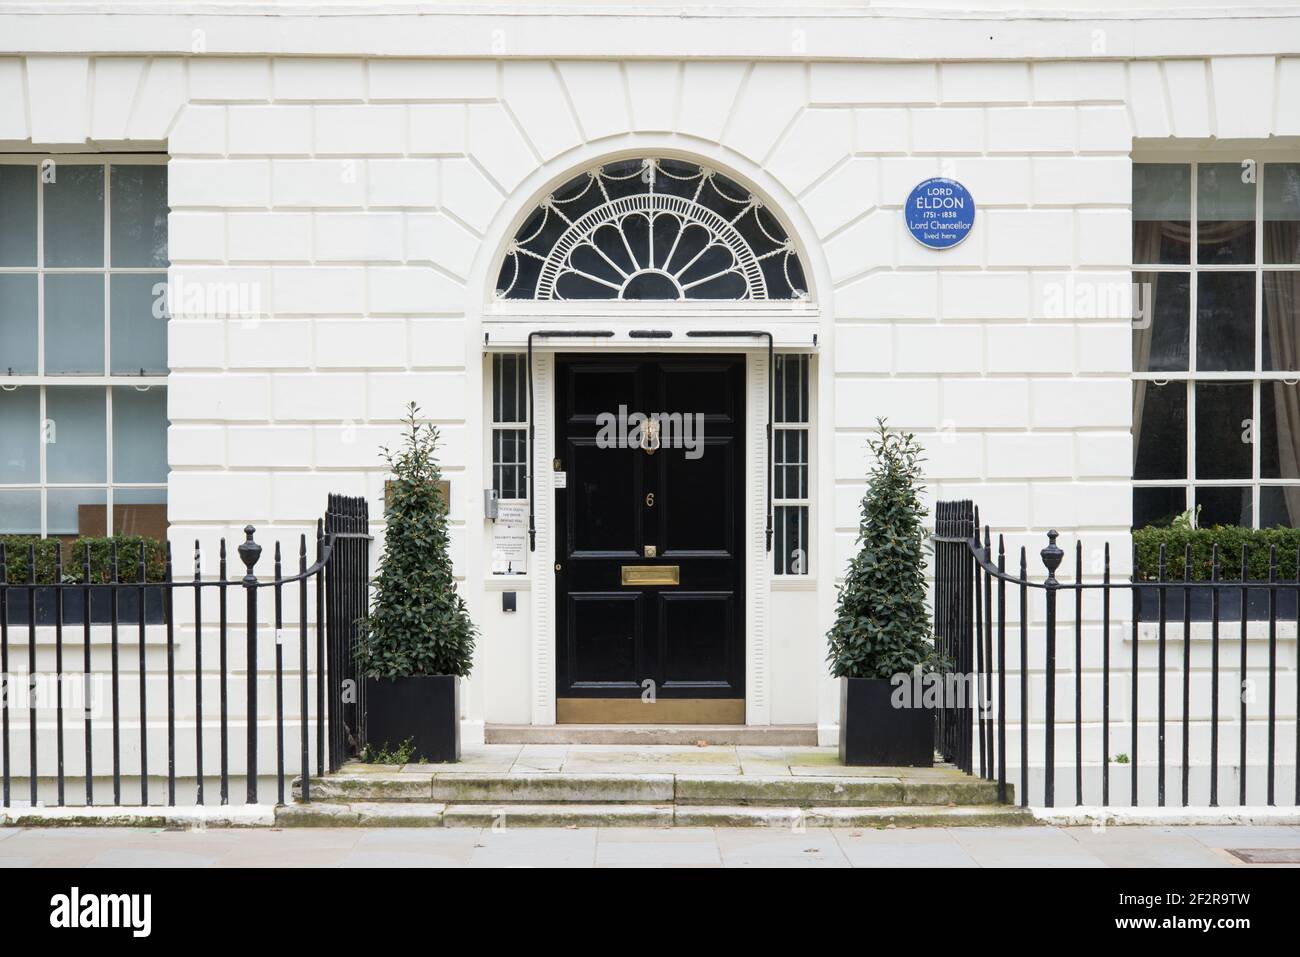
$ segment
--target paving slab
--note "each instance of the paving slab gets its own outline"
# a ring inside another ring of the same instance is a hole
[[[1196,867],[1219,868],[1232,866],[1222,856],[1190,835],[1178,833],[1173,829],[1144,829],[1143,833],[1134,835],[1125,827],[1111,827],[1099,829],[1086,827],[1071,827],[1062,830],[1089,852],[1110,867]]]
[[[1104,862],[1061,830],[1034,825],[1018,828],[999,827],[956,829],[952,832],[959,843],[981,867],[1076,867],[1097,868],[1107,866]]]
[[[1192,825],[1179,829],[1190,837],[1210,848],[1252,847],[1259,848],[1300,848],[1300,826],[1252,826],[1248,827],[1232,826],[1221,827]],[[1248,835],[1250,843],[1242,843]]]
[[[718,866],[722,863],[720,851],[711,836],[706,840],[662,842],[598,840],[595,862],[597,866],[639,866],[684,867]]]
[[[724,830],[718,832],[718,844],[724,867],[849,867],[850,863],[831,831],[825,830],[791,833],[778,836],[776,832],[760,830]]]
[[[953,868],[974,868],[979,866],[973,857],[961,846],[947,829],[930,828],[904,829],[849,829],[835,828],[832,833],[843,852],[853,867],[922,868],[934,867]]]
[[[470,866],[477,867],[511,866],[552,867],[594,867],[596,853],[597,833],[596,828],[554,829],[508,828],[498,831],[484,830],[470,858]]]

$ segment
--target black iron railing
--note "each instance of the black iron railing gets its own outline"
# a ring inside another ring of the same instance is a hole
[[[995,553],[989,526],[980,527],[978,510],[971,501],[938,502],[933,540],[935,559],[934,613],[937,642],[948,673],[971,677],[972,694],[946,696],[937,727],[938,746],[945,759],[973,774],[977,749],[979,775],[996,781],[1005,800],[1009,757],[1019,766],[1018,802],[1053,807],[1057,802],[1058,776],[1070,775],[1074,804],[1114,805],[1112,765],[1128,778],[1127,804],[1168,804],[1171,771],[1175,774],[1181,806],[1221,803],[1220,759],[1235,761],[1237,804],[1300,805],[1300,668],[1293,660],[1291,676],[1279,671],[1279,601],[1294,611],[1287,623],[1296,625],[1300,580],[1279,581],[1276,548],[1271,550],[1269,580],[1251,581],[1243,548],[1239,580],[1226,580],[1217,547],[1212,552],[1210,581],[1195,581],[1190,545],[1177,570],[1161,550],[1154,580],[1132,574],[1113,580],[1111,548],[1104,544],[1090,575],[1085,572],[1083,542],[1075,542],[1072,581],[1056,577],[1065,557],[1053,530],[1039,554],[1046,576],[1030,580],[1026,547],[1019,548],[1019,572],[1009,573],[1004,536],[999,534]],[[1267,662],[1263,668],[1249,656],[1252,595],[1267,595],[1268,618],[1257,623],[1266,632]],[[1072,685],[1072,713],[1058,713],[1058,642],[1064,642]],[[1208,691],[1193,680],[1192,646],[1209,630]],[[1294,681],[1293,718],[1279,718],[1280,679]],[[1111,637],[1130,639],[1127,661],[1114,661]],[[1128,691],[1127,713],[1113,714],[1113,687]],[[1283,755],[1280,742],[1289,724],[1294,725],[1294,755]],[[1264,684],[1265,715],[1248,707],[1259,683]],[[1058,732],[1063,725],[1074,755],[1057,754]],[[1225,723],[1235,726],[1235,753],[1224,748]],[[1193,605],[1208,592],[1208,617],[1194,617]],[[1225,663],[1222,645],[1238,644],[1235,664]],[[1099,695],[1084,686],[1089,673],[1100,680]],[[1179,750],[1171,756],[1169,741],[1176,722]],[[1222,614],[1227,598],[1237,613],[1230,619]],[[1234,694],[1227,695],[1222,681],[1235,679]],[[1031,794],[1030,769],[1042,776]],[[1154,715],[1142,711],[1153,693]],[[1193,710],[1206,706],[1209,714],[1193,719]],[[1179,643],[1181,654],[1170,655],[1170,642]],[[1222,634],[1225,620],[1237,633]],[[1031,736],[1043,737],[1031,753]],[[1289,771],[1292,787],[1281,786]],[[1153,737],[1154,760],[1147,752]]]
[[[353,655],[357,621],[368,609],[369,551],[368,514],[365,499],[333,495],[315,533],[314,556],[309,562],[307,534],[298,537],[296,569],[286,574],[279,541],[274,546],[272,577],[259,579],[254,572],[263,552],[251,524],[235,552],[246,573],[232,580],[225,538],[218,543],[217,575],[205,577],[200,542],[195,542],[192,578],[175,576],[169,542],[160,581],[148,581],[144,543],[136,555],[122,555],[112,546],[107,583],[93,583],[89,547],[78,557],[80,581],[66,579],[62,544],[56,544],[54,582],[37,582],[34,545],[26,550],[26,582],[9,583],[10,557],[0,542],[0,807],[14,806],[16,780],[26,779],[27,804],[124,804],[124,778],[138,778],[138,804],[165,803],[149,787],[161,776],[149,761],[161,750],[166,753],[165,804],[176,806],[178,781],[192,781],[192,803],[207,804],[207,779],[215,778],[221,805],[231,803],[231,778],[243,770],[246,803],[259,803],[259,778],[274,774],[277,803],[285,803],[287,765],[296,762],[304,799],[310,800],[312,772],[309,759],[314,727],[316,776],[337,769],[357,739],[358,702],[345,703],[347,688],[357,686]],[[264,728],[270,724],[258,695],[269,680],[274,694],[274,771],[259,756]],[[149,667],[151,627],[166,634],[164,675]],[[25,767],[15,768],[23,742],[13,740],[12,723],[25,711]],[[139,653],[133,669],[122,662],[123,636],[133,631]],[[26,643],[26,674],[11,672],[11,644]],[[244,756],[232,759],[231,723],[245,724]],[[177,710],[184,707],[184,721],[193,723],[193,749],[183,748]],[[288,756],[286,717],[298,727],[297,762]],[[81,638],[80,669],[69,671],[65,647]],[[80,724],[80,760],[70,755],[66,740],[73,724]],[[84,778],[84,801],[69,801],[68,779]],[[272,673],[264,676],[260,660],[269,639],[274,645]],[[297,597],[297,614],[289,635],[284,628],[286,603]],[[97,628],[107,628],[108,659],[94,648]],[[299,687],[296,710],[285,696],[286,676]],[[38,668],[47,642],[53,643],[53,669]],[[161,678],[165,683],[165,709],[149,693]],[[296,661],[286,665],[285,642],[296,637]],[[239,591],[243,591],[243,622],[231,621]],[[219,749],[214,763],[205,749],[205,739],[214,736]],[[96,764],[97,750],[111,748],[109,765]],[[121,581],[126,562],[135,563],[134,581]],[[243,630],[243,654],[231,653],[238,644],[237,630]],[[42,797],[42,783],[53,781],[53,794]],[[136,685],[134,697],[123,691],[124,680]],[[205,605],[215,612],[215,623],[204,618]],[[217,699],[215,721],[210,696],[214,684]],[[139,741],[127,740],[133,723]],[[271,608],[259,607],[268,592]]]

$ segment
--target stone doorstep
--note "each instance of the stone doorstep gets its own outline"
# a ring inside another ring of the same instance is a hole
[[[311,781],[312,802],[503,804],[638,804],[818,806],[997,805],[997,785],[977,778],[958,777],[948,780],[814,776],[720,776],[681,774],[585,774],[554,772],[496,773],[451,772],[337,774]],[[294,800],[302,800],[299,782],[294,781]]]
[[[322,804],[285,806],[276,810],[277,827],[414,827],[674,827],[860,827],[867,828],[979,826],[1021,826],[1035,823],[1033,813],[1020,807],[963,807],[914,805],[902,807],[825,807],[716,805],[712,806],[677,806],[658,804],[386,804]]]
[[[484,730],[486,744],[621,745],[636,747],[667,745],[694,746],[704,742],[709,745],[721,745],[817,747],[816,725],[783,725],[761,726],[727,725],[632,725],[620,726],[598,725],[517,725],[487,724]]]

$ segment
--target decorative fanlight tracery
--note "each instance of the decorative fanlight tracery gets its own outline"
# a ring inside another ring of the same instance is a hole
[[[763,203],[733,180],[706,166],[674,159],[639,158],[610,163],[579,173],[545,198],[523,223],[507,250],[497,281],[497,297],[509,300],[706,300],[723,301],[804,299],[807,295],[803,267],[784,228]]]

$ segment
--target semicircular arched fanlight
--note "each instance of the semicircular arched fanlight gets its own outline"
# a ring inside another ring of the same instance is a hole
[[[783,227],[762,202],[730,178],[705,166],[680,160],[639,158],[605,164],[579,173],[546,197],[524,222],[507,249],[498,278],[497,298],[509,300],[710,300],[721,301],[806,299],[803,267]]]

